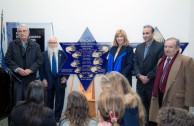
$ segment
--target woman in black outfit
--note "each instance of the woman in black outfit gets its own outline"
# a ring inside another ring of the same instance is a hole
[[[46,92],[42,82],[40,80],[36,80],[34,81],[33,81],[29,84],[27,94],[27,100],[22,102],[18,102],[14,108],[11,114],[11,119],[10,126],[56,126],[56,123],[53,112],[51,109],[45,106]]]
[[[116,71],[120,73],[125,76],[128,80],[130,85],[132,86],[132,79],[133,61],[133,55],[134,57],[133,49],[130,45],[127,35],[125,31],[121,29],[120,29],[116,31],[114,38],[113,45],[109,51],[108,60],[107,65],[106,72]]]

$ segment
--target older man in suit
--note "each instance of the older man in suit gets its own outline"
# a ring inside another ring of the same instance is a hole
[[[147,25],[143,27],[143,38],[145,42],[141,43],[142,44],[137,45],[135,53],[134,62],[134,71],[137,78],[137,83],[136,88],[137,92],[140,96],[144,105],[146,112],[148,118],[150,105],[152,94],[152,90],[154,82],[155,76],[155,72],[156,64],[163,54],[163,44],[154,40],[153,35],[154,37],[154,29],[152,26],[148,25]],[[147,122],[146,125],[152,125],[152,122]]]
[[[48,105],[52,110],[54,106],[55,106],[54,112],[55,113],[55,117],[57,122],[60,120],[61,114],[63,109],[65,92],[66,83],[68,76],[69,75],[58,75],[57,73],[58,71],[62,66],[66,59],[66,56],[63,51],[59,50],[58,49],[58,43],[56,38],[55,37],[51,37],[48,42],[48,50],[43,53],[43,63],[40,69],[40,77],[44,84],[47,89],[48,103]],[[54,104],[54,97],[55,99],[55,105]]]
[[[180,43],[178,39],[174,38],[170,38],[165,41],[164,50],[165,53],[159,62],[158,65],[156,73],[156,78],[154,83],[153,94],[151,102],[150,112],[149,119],[156,122],[156,118],[158,113],[159,108],[164,107],[176,107],[185,109],[189,110],[189,106],[194,106],[194,97],[193,99],[194,93],[194,76],[193,78],[194,72],[194,63],[192,58],[187,56],[182,55],[179,53]]]
[[[7,52],[5,56],[5,62],[8,67],[13,71],[14,71],[15,76],[19,79],[13,78],[14,83],[13,86],[13,105],[14,105],[19,101],[21,101],[26,100],[27,94],[27,89],[30,82],[36,79],[36,75],[37,71],[41,65],[42,63],[42,59],[40,45],[29,38],[30,32],[30,31],[27,25],[25,24],[20,24],[17,28],[17,34],[19,38],[16,39],[11,42],[10,43]]]

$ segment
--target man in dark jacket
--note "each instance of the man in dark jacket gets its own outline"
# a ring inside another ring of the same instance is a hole
[[[43,51],[42,57],[43,55],[43,63],[40,69],[40,77],[44,84],[47,90],[47,95],[48,97],[47,102],[48,100],[48,105],[52,110],[54,107],[54,112],[57,123],[60,119],[61,115],[63,109],[65,92],[66,82],[69,76],[70,75],[59,75],[58,72],[64,63],[67,57],[63,51],[58,49],[58,43],[57,38],[51,36],[48,42],[48,50],[44,52]],[[54,102],[55,100],[55,104]]]
[[[149,112],[151,99],[152,95],[152,89],[154,84],[155,74],[155,69],[158,61],[162,56],[164,52],[163,49],[163,44],[154,40],[153,35],[154,37],[154,29],[152,26],[148,25],[145,25],[143,29],[143,38],[145,42],[139,44],[136,48],[134,60],[134,71],[137,78],[137,83],[136,88],[137,92],[140,96],[144,105],[146,111],[147,117],[149,116]],[[146,122],[146,126],[152,126],[152,122],[148,122],[148,125]]]
[[[25,100],[26,98],[27,88],[30,82],[36,79],[36,75],[37,71],[42,63],[42,59],[41,52],[39,44],[29,39],[29,35],[30,33],[29,29],[26,24],[22,24],[17,27],[17,34],[19,38],[16,39],[11,42],[10,43],[7,52],[5,56],[5,62],[8,67],[13,71],[17,78],[14,78],[14,84],[13,88],[14,90],[13,95],[14,99],[13,103],[14,105],[19,101]]]

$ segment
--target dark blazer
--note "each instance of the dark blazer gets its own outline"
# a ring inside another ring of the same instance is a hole
[[[162,56],[164,52],[163,49],[163,44],[154,40],[152,43],[146,56],[144,60],[144,52],[146,44],[145,42],[139,44],[136,48],[134,60],[134,70],[136,77],[138,74],[147,75],[150,79],[150,80],[147,85],[151,85],[153,86],[155,76],[156,66],[158,61]],[[142,84],[141,79],[140,81],[137,77],[137,84]]]
[[[22,119],[23,115],[22,117],[25,108],[24,103],[26,102],[21,102],[15,106],[11,114],[10,120],[11,118],[10,125],[11,126],[25,126],[23,123]],[[56,123],[53,112],[50,108],[46,107],[44,107],[45,114],[43,120],[43,125],[41,126],[56,126]]]
[[[48,51],[46,51],[42,53],[43,59],[43,63],[41,68],[40,69],[40,78],[41,80],[46,79],[48,83],[48,85],[47,89],[49,89],[52,87],[51,83],[52,85],[52,73],[50,64],[50,60],[48,56]],[[65,54],[63,51],[59,50],[58,55],[58,71],[61,68],[66,59],[66,55]],[[66,84],[61,84],[61,79],[63,76],[64,75],[59,75],[57,79],[57,82],[59,83],[57,83],[60,88],[64,88],[65,90]],[[68,80],[69,75],[65,75],[65,76]]]
[[[54,108],[55,112],[54,110],[55,117],[57,121],[60,119],[63,108],[64,103],[65,91],[66,83],[64,84],[61,83],[61,78],[64,76],[68,79],[69,75],[62,75],[53,76],[51,69],[50,60],[48,55],[48,51],[46,51],[42,53],[43,59],[43,64],[41,68],[40,69],[40,78],[41,80],[46,79],[48,83],[47,92],[48,100],[47,102],[49,107],[53,109]],[[66,56],[64,52],[60,50],[58,52],[58,71],[61,68],[66,59]],[[54,102],[54,97],[55,99],[55,105]]]
[[[115,55],[117,50],[118,46],[114,46],[110,49],[109,54],[106,70],[107,72],[116,71],[120,72],[122,74],[129,80],[130,84],[132,84],[132,78],[133,62],[133,58],[134,54],[133,53],[133,49],[132,47],[128,45],[129,46],[122,46],[115,60],[116,61],[109,59],[112,57],[113,59]],[[123,54],[122,60],[121,58],[121,63],[119,63],[119,57],[122,56]],[[118,71],[117,67],[116,69],[115,66],[119,66],[120,67]]]
[[[13,71],[20,67],[24,69],[29,69],[33,71],[34,72],[27,76],[22,76],[17,73],[15,73],[16,76],[23,81],[24,84],[30,84],[28,83],[36,79],[36,73],[39,68],[41,65],[43,60],[41,54],[41,52],[39,44],[29,39],[27,41],[27,46],[25,51],[25,49],[22,45],[22,41],[19,39],[15,39],[17,40],[12,41],[9,45],[7,52],[5,56],[5,62],[8,67]]]

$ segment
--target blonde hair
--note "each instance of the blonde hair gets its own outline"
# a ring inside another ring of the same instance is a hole
[[[118,122],[121,122],[121,120],[124,114],[125,106],[124,102],[120,93],[117,92],[112,90],[107,90],[109,91],[103,92],[101,93],[98,99],[98,109],[100,113],[100,114],[104,121],[110,122],[113,126],[118,126]]]
[[[140,126],[144,126],[145,118],[145,111],[143,105],[143,104],[139,95],[134,91],[133,90],[130,85],[128,81],[123,75],[118,72],[114,71],[113,71],[109,73],[108,73],[103,77],[101,79],[100,83],[102,90],[112,90],[117,91],[122,94],[122,96],[125,101],[125,103],[129,102],[125,100],[125,95],[130,94],[134,96],[136,101],[137,101],[138,113],[139,118],[139,122]]]
[[[124,38],[124,43],[125,47],[127,45],[129,45],[129,41],[127,35],[125,31],[121,29],[120,29],[116,31],[113,43],[113,46],[118,46],[117,40],[116,39],[118,35],[122,34]]]

